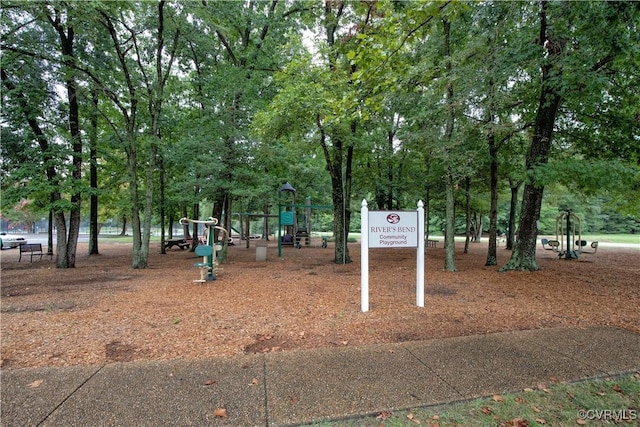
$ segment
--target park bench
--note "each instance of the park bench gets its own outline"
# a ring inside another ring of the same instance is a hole
[[[427,242],[427,247],[436,248],[437,246],[438,241],[436,240],[428,239]]]
[[[560,244],[561,243],[557,240],[549,240],[545,238],[541,239],[541,240],[544,250],[552,250],[557,252]]]
[[[42,244],[38,243],[22,243],[19,248],[20,253],[19,258],[19,263],[23,253],[29,253],[31,263],[33,260],[33,255],[40,255],[40,259],[42,260],[43,253],[42,248]]]

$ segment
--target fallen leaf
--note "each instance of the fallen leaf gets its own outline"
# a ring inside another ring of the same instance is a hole
[[[488,415],[492,414],[492,409],[489,407],[485,406],[481,408],[481,412],[486,415]]]
[[[543,384],[538,384],[538,389],[546,393],[551,393],[551,391]]]
[[[522,404],[526,403],[526,400],[524,398],[520,397],[516,397],[515,400],[515,402]]]
[[[523,391],[526,392],[532,392],[535,390],[531,388],[524,388]]]
[[[407,415],[407,419],[416,424],[421,424],[420,420],[416,418],[415,417],[412,413],[410,413]]]
[[[544,424],[542,425],[546,424],[546,420],[545,420],[541,418],[536,418],[536,422],[540,424]]]
[[[27,385],[27,387],[32,388],[36,388],[40,386],[44,381],[45,380],[39,379],[41,380],[36,380],[31,383]]]
[[[383,411],[381,412],[380,412],[376,418],[376,419],[380,420],[384,420],[388,419],[393,415],[392,411]]]
[[[208,380],[204,382],[204,385],[207,386],[212,385],[216,383],[216,380]]]
[[[213,413],[215,417],[220,418],[224,418],[228,417],[227,410],[224,408],[216,408]]]
[[[432,419],[437,421],[438,419],[439,421],[439,415],[434,415],[432,418]]]
[[[294,404],[298,403],[299,399],[297,396],[290,396],[290,401]]]
[[[492,396],[492,400],[498,402],[504,402],[504,398],[500,395],[495,394],[495,395]]]
[[[347,344],[348,346],[349,341],[347,340],[343,341],[342,340],[342,344],[346,346]]]
[[[536,407],[537,406],[533,406],[531,407],[534,412],[536,413],[540,413],[541,411],[542,410]]]
[[[621,388],[619,384],[615,384],[613,387],[613,390],[618,393],[623,393],[623,389]]]
[[[515,427],[528,427],[530,426],[529,422],[526,419],[516,418],[511,421],[511,425],[512,425]]]
[[[578,418],[577,420],[576,418],[576,423],[579,425],[584,425],[586,424],[586,420],[582,418]]]

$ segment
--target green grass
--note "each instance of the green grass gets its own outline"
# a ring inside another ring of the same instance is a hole
[[[99,234],[99,241],[102,241],[106,243],[133,243],[133,236],[130,235],[122,236],[114,234]],[[151,242],[160,242],[160,236],[151,236],[150,239]]]
[[[590,242],[593,241],[615,243],[636,244],[640,244],[640,234],[600,234],[592,235],[586,234],[588,235],[582,235],[582,239]]]
[[[472,401],[383,413],[375,415],[353,419],[315,424],[313,426],[331,427],[380,426],[391,427],[424,426],[520,426],[573,426],[640,425],[640,371],[636,374],[598,380],[592,380],[573,383],[561,383],[548,387],[540,386],[536,389],[478,399]]]

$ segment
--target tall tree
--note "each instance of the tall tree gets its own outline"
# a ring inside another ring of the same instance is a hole
[[[6,88],[12,92],[43,154],[49,188],[50,207],[56,230],[56,267],[61,268],[74,268],[81,217],[82,183],[82,152],[83,148],[80,121],[78,92],[75,24],[79,19],[74,8],[64,3],[50,3],[18,4],[3,4],[9,15],[15,18],[8,36],[3,42],[3,49],[12,51],[18,56],[14,58],[18,63],[26,59],[44,64],[49,63],[55,64],[53,68],[65,90],[65,100],[59,104],[64,107],[67,126],[61,137],[67,140],[70,150],[70,164],[66,165],[66,155],[58,157],[52,154],[52,144],[42,125],[41,120],[35,112],[38,107],[8,74],[5,62],[2,69],[2,80]],[[39,45],[29,42],[35,33],[39,33],[45,41],[45,45]],[[61,182],[67,181],[70,196],[68,200],[64,200]],[[50,37],[43,26],[51,26],[56,38]],[[69,208],[68,222],[64,211]]]
[[[539,97],[533,129],[533,133],[526,159],[526,168],[529,173],[529,180],[525,183],[517,237],[510,260],[500,270],[539,270],[536,255],[537,224],[543,200],[544,186],[533,179],[535,170],[548,164],[557,120],[561,113],[560,106],[571,97],[584,97],[583,91],[602,90],[608,75],[615,72],[614,61],[637,40],[637,29],[631,30],[628,19],[638,16],[638,6],[631,4],[590,2],[580,3],[567,2],[555,3],[541,1],[539,5],[538,20],[539,33],[537,39],[541,59]],[[620,37],[621,34],[636,35],[633,37]]]
[[[101,80],[104,91],[120,112],[125,131],[122,137],[127,160],[128,185],[131,202],[131,223],[133,231],[133,268],[147,268],[148,262],[149,246],[152,216],[154,209],[154,191],[158,161],[158,149],[161,136],[160,121],[165,96],[164,89],[170,75],[180,33],[177,24],[167,30],[165,25],[166,2],[158,1],[154,10],[151,4],[146,3],[132,6],[133,19],[121,8],[110,9],[104,8],[99,10],[100,17],[99,22],[103,25],[110,37],[116,62],[110,65],[120,71],[121,90],[106,90],[106,80]],[[144,33],[138,33],[135,20],[146,23],[149,28],[156,28],[152,36],[147,38]],[[149,124],[142,126],[139,107],[147,105]],[[165,31],[170,31],[172,35],[169,49],[165,50]],[[139,137],[139,130],[143,127],[147,129],[147,138]],[[140,88],[145,89],[142,94]]]
[[[310,28],[317,38],[319,49],[311,54],[296,55],[282,73],[278,74],[281,89],[270,106],[270,111],[262,115],[258,126],[269,124],[264,128],[277,138],[286,138],[295,133],[306,140],[312,139],[320,147],[331,182],[331,197],[333,205],[335,246],[334,251],[334,262],[341,264],[351,263],[347,242],[351,217],[351,199],[354,158],[358,139],[363,133],[361,116],[365,114],[360,104],[362,97],[361,81],[356,80],[357,66],[353,58],[353,53],[377,15],[375,3],[338,2],[326,1],[321,9],[313,8],[309,16]]]

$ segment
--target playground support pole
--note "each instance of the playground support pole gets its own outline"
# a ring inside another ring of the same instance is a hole
[[[567,210],[566,217],[566,229],[567,249],[565,253],[565,260],[577,259],[578,256],[572,244],[572,233],[575,238],[575,214],[572,214],[571,210]],[[574,218],[574,222],[572,227],[571,220],[572,215]]]
[[[417,278],[416,289],[416,305],[419,307],[424,307],[424,287],[425,251],[425,234],[424,232],[425,228],[424,205],[421,199],[419,200],[417,205],[418,219],[418,236],[417,259],[417,270],[416,274]]]
[[[281,223],[282,209],[282,205],[280,202],[278,205],[278,231],[277,235],[278,247],[278,257],[282,257],[282,245],[281,232],[281,228],[282,224]]]
[[[369,311],[369,256],[368,252],[369,248],[368,235],[368,208],[366,199],[363,199],[361,207],[361,311],[365,312]]]
[[[214,263],[216,257],[216,253],[214,237],[214,227],[217,221],[213,224],[207,225],[208,234],[207,243],[211,246],[212,250],[211,255],[208,256],[208,273],[205,280],[212,281],[216,280]],[[209,220],[213,220],[213,218],[209,218]]]
[[[567,211],[566,222],[566,232],[567,246],[567,250],[565,258],[567,259],[571,259],[571,223],[570,219],[571,213],[570,211]]]

